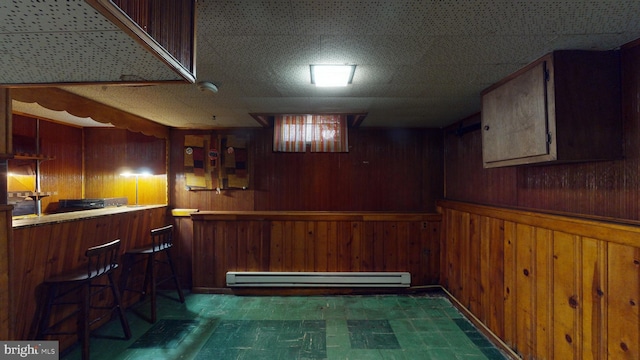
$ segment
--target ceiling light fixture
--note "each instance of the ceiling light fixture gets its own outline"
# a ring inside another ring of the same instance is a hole
[[[210,91],[213,93],[217,93],[218,91],[218,87],[214,84],[210,82],[204,81],[202,81],[197,83],[197,86],[200,91]]]
[[[356,65],[310,65],[311,79],[311,83],[314,84],[318,87],[343,87],[351,84],[354,74]]]

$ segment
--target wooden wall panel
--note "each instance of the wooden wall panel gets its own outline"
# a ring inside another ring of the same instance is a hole
[[[195,292],[226,288],[225,275],[227,271],[407,271],[412,273],[412,286],[437,284],[439,267],[436,247],[431,244],[439,243],[439,227],[433,225],[440,222],[438,215],[412,215],[415,219],[401,221],[402,213],[386,218],[384,214],[375,220],[349,220],[350,215],[343,219],[341,214],[331,215],[333,219],[325,219],[321,214],[316,218],[300,219],[282,219],[279,212],[271,216],[265,212],[256,217],[251,217],[251,212],[240,213],[249,216],[244,219],[216,218],[221,212],[194,214],[193,273],[193,284]],[[414,234],[417,239],[414,245],[410,245],[409,234]],[[418,254],[410,265],[408,258],[413,251]],[[234,213],[234,217],[243,217]],[[436,264],[427,264],[433,260]]]
[[[550,295],[553,291],[553,276],[553,233],[549,230],[535,227],[535,234],[534,245],[532,252],[534,270],[533,277],[535,282],[533,291],[535,316],[534,318],[535,326],[532,330],[534,337],[534,345],[533,354],[542,359],[553,359],[553,335],[552,331],[553,327],[553,299]]]
[[[608,244],[608,276],[607,280],[608,286],[607,339],[608,351],[611,359],[640,359],[640,317],[639,310],[640,288],[640,246],[634,247],[616,244]]]
[[[595,239],[583,238],[581,251],[583,258],[582,262],[583,266],[581,270],[583,274],[582,279],[582,304],[583,312],[582,331],[583,335],[582,348],[582,359],[602,359],[606,358],[607,320],[606,310],[608,306],[606,297],[604,296],[603,285],[607,283],[605,276],[608,267],[606,254],[607,252],[607,243]]]
[[[324,211],[435,211],[435,201],[443,195],[443,178],[442,132],[438,130],[412,129],[350,129],[350,152],[346,154],[294,154],[272,153],[272,129],[228,129],[212,131],[172,130],[170,138],[170,163],[169,204],[173,208],[225,211],[319,210]],[[398,237],[398,241],[410,241],[403,246],[425,251],[399,252],[395,250],[387,255],[381,253],[376,260],[371,246],[381,246],[380,242],[366,242],[373,229],[358,222],[333,222],[317,225],[312,229],[298,229],[299,234],[279,234],[271,238],[269,268],[274,269],[312,269],[331,268],[340,270],[366,271],[380,265],[389,268],[411,265],[412,273],[421,275],[420,283],[436,283],[439,278],[439,264],[439,244],[431,241],[432,237],[420,228],[410,227]],[[224,190],[219,194],[214,191],[185,191],[184,158],[184,137],[188,135],[234,134],[248,137],[250,145],[249,163],[250,185],[247,190]],[[303,242],[293,240],[306,239],[312,235],[302,233],[308,230],[323,234],[326,230],[329,243],[314,243],[318,248],[305,247]],[[179,241],[189,246],[194,240],[186,233],[181,233]],[[284,224],[272,223],[272,231],[293,230]],[[428,223],[429,231],[439,233],[439,224]],[[419,265],[426,263],[430,268],[426,273],[418,269]],[[411,239],[403,239],[404,234],[411,234]],[[180,274],[184,278],[190,278],[191,274]],[[309,251],[315,254],[313,258],[309,258]],[[350,241],[336,241],[347,237]],[[227,251],[234,251],[235,243]],[[336,237],[328,236],[336,232]]]
[[[577,273],[581,264],[577,260],[578,253],[577,247],[578,241],[574,235],[558,231],[554,233],[553,256],[553,308],[554,330],[553,334],[554,342],[554,358],[563,359],[580,359],[580,341],[578,329],[580,320],[577,313],[581,301],[578,291],[578,279]]]
[[[411,129],[349,129],[350,153],[273,153],[272,148],[272,129],[231,129],[215,131],[198,131],[174,130],[171,134],[171,203],[174,207],[207,210],[236,211],[399,211],[435,211],[435,200],[441,198],[443,191],[442,138],[440,130]],[[213,191],[187,191],[184,186],[183,143],[186,134],[192,135],[203,134],[229,134],[242,135],[250,139],[249,170],[251,180],[248,190],[223,190],[220,195]]]
[[[504,342],[526,359],[639,359],[640,327],[638,305],[640,292],[640,224],[635,222],[613,222],[609,219],[595,218],[581,218],[443,200],[440,204],[443,220],[443,237],[442,259],[447,259],[442,284]],[[480,282],[472,281],[469,271],[475,271],[475,263],[479,264]],[[480,294],[478,303],[464,301],[475,293]],[[479,242],[479,246],[463,246],[473,241]],[[475,222],[480,223],[478,236]]]
[[[535,296],[534,280],[536,277],[534,273],[533,252],[534,228],[526,225],[519,224],[515,227],[518,241],[515,247],[515,299],[515,310],[516,336],[515,347],[524,358],[530,358],[533,354],[534,343],[535,311]]]
[[[55,192],[55,195],[42,198],[42,209],[44,213],[57,211],[59,199],[82,197],[83,185],[83,175],[82,150],[83,139],[82,129],[53,122],[17,114],[13,114],[14,152],[35,154],[37,150],[36,141],[38,121],[40,126],[39,153],[55,159],[42,161],[40,171],[41,191],[48,192]],[[28,160],[9,160],[9,169],[28,167],[35,171],[36,161]]]
[[[504,224],[504,256],[503,260],[504,270],[503,277],[504,275],[504,310],[505,314],[504,321],[504,339],[507,344],[517,349],[517,330],[518,326],[516,314],[517,308],[516,267],[516,230],[517,224],[508,220]],[[473,254],[466,254],[466,256],[473,256]],[[459,236],[464,237],[464,234]]]
[[[138,172],[143,169],[151,171],[153,176],[138,178],[138,205],[166,204],[168,199],[167,190],[167,144],[166,140],[131,132],[123,129],[105,128],[84,128],[85,138],[84,163],[85,169],[85,198],[127,197],[129,204],[136,204],[136,177],[127,177],[120,175],[126,171]]]

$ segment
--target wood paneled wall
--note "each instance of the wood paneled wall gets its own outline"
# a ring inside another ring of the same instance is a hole
[[[62,222],[57,222],[35,226],[14,228],[13,237],[9,246],[13,251],[13,262],[11,271],[12,289],[10,295],[15,315],[13,327],[15,339],[28,339],[37,306],[37,301],[41,295],[43,279],[79,268],[86,263],[85,252],[87,248],[121,238],[121,252],[133,247],[137,247],[150,243],[149,234],[150,229],[165,225],[167,207],[158,207],[147,209]],[[61,350],[75,342],[76,336],[59,336]],[[70,309],[59,308],[52,316],[60,318],[61,314]],[[101,301],[109,301],[108,297],[103,297]],[[134,299],[127,297],[129,305]],[[105,317],[103,323],[110,319]],[[73,332],[73,324],[69,328]]]
[[[182,208],[223,211],[362,211],[435,212],[435,201],[443,196],[443,173],[442,132],[438,130],[412,129],[349,129],[350,152],[338,154],[324,153],[318,154],[308,153],[296,154],[276,153],[272,151],[272,129],[247,129],[201,132],[178,130],[171,131],[170,174],[170,204],[172,208]],[[249,170],[251,178],[249,190],[223,190],[220,195],[213,191],[189,191],[185,189],[184,176],[184,134],[218,134],[216,133],[243,135],[249,138]],[[177,252],[179,257],[185,260],[191,257],[190,249],[195,248],[192,233],[186,230],[191,226],[191,219],[177,219],[181,228]],[[282,251],[293,251],[294,242],[280,244]],[[183,279],[190,279],[190,268],[180,268]],[[431,272],[419,283],[431,283],[435,275]],[[223,278],[218,278],[215,283],[206,286],[224,287]],[[239,244],[243,246],[254,245],[255,238]],[[273,265],[261,263],[259,268],[268,268]],[[347,244],[349,240],[341,236],[340,243]],[[339,227],[350,226],[343,224],[331,224]],[[232,247],[228,251],[232,252],[238,250]]]
[[[51,160],[41,162],[41,190],[45,192],[54,192],[56,194],[42,199],[42,209],[44,213],[56,211],[59,199],[82,198],[82,168],[82,129],[53,122],[41,120],[39,124],[40,128],[39,153],[55,158]],[[14,114],[13,119],[14,152],[36,153],[36,135],[37,119],[31,117]],[[10,166],[28,165],[35,171],[35,162],[30,160],[10,160]]]
[[[283,210],[288,211],[435,211],[435,201],[443,195],[443,179],[442,132],[438,130],[416,129],[375,129],[351,128],[349,132],[350,153],[273,153],[272,148],[273,129],[228,130],[224,133],[241,133],[249,138],[249,167],[251,182],[248,190],[223,190],[222,194],[217,194],[213,191],[187,191],[184,185],[183,147],[185,134],[198,134],[192,131],[178,130],[171,133],[171,205],[177,208],[193,208],[202,210],[267,211]]]
[[[344,271],[409,271],[412,276],[412,286],[438,284],[440,223],[440,216],[436,214],[346,213],[309,212],[305,213],[287,212],[205,212],[192,214],[194,226],[193,260],[193,288],[197,291],[226,288],[225,275],[227,271],[317,271],[321,272]]]
[[[487,169],[482,169],[482,147],[480,130],[475,131],[459,136],[456,133],[457,128],[480,122],[480,114],[473,116],[445,129],[445,195],[447,199],[494,205],[533,208],[548,211],[556,211],[633,220],[640,220],[640,144],[637,140],[640,136],[640,40],[621,49],[622,72],[622,88],[623,138],[619,140],[623,143],[625,157],[619,160],[570,164],[527,166]]]
[[[139,177],[138,182],[138,204],[167,204],[167,145],[166,140],[124,130],[111,128],[85,128],[84,164],[85,168],[85,198],[127,197],[129,204],[135,204],[135,197],[136,181],[135,177],[125,177],[121,175],[126,168],[134,172],[144,168],[149,170],[155,175],[150,177]]]
[[[168,204],[167,171],[167,140],[116,128],[80,128],[40,119],[39,123],[40,129],[40,153],[55,158],[41,162],[41,191],[51,191],[57,194],[42,199],[42,207],[44,214],[58,211],[58,201],[62,199],[127,197],[130,204],[135,203],[135,177],[126,178],[120,175],[125,167],[133,169],[148,168],[155,176],[139,178],[139,204]],[[37,118],[13,114],[14,152],[36,153],[36,134]],[[35,162],[28,160],[9,160],[9,166],[29,165],[35,169]]]
[[[640,285],[640,228],[638,222],[620,223],[610,222],[603,219],[585,219],[449,201],[439,202],[443,214],[441,254],[441,283],[477,317],[525,359],[640,359],[640,324],[639,317]]]

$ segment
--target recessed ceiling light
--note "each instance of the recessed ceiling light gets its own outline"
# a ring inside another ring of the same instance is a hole
[[[318,87],[337,87],[346,86],[351,83],[354,75],[356,65],[310,65],[311,77],[311,83],[316,85]]]

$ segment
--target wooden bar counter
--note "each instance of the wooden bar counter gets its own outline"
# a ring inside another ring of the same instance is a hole
[[[10,264],[9,285],[10,289],[10,303],[16,316],[11,319],[13,339],[28,339],[38,304],[37,300],[41,295],[43,279],[82,267],[85,262],[85,252],[87,248],[117,239],[121,240],[121,252],[149,242],[149,232],[152,228],[165,225],[167,220],[167,205],[155,206],[126,206],[48,215],[30,218],[17,218],[13,220],[13,236],[9,240],[9,248],[13,253],[13,260]],[[60,350],[64,349],[76,341],[75,336],[60,337]],[[130,304],[134,299],[124,299]],[[54,313],[53,317],[61,315]]]
[[[226,288],[225,275],[227,271],[315,271],[320,272],[395,271],[409,271],[412,276],[412,286],[438,284],[440,225],[441,215],[432,213],[415,213],[286,211],[203,211],[190,214],[193,221],[193,292],[217,292]]]

